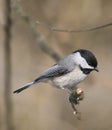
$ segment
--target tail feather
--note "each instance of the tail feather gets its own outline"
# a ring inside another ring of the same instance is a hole
[[[24,90],[35,84],[35,82],[31,82],[29,83],[28,83],[24,86],[14,91],[13,93],[19,93]]]
[[[38,82],[43,82],[47,79],[44,78],[44,76],[41,76],[39,77],[32,82],[28,83],[22,87],[14,91],[13,93],[19,93],[24,90],[30,87],[35,84],[40,83]]]

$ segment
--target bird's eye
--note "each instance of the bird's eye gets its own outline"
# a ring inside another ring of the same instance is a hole
[[[85,74],[89,74],[92,70],[93,69],[83,69],[83,73]]]
[[[85,68],[83,68],[80,66],[81,71],[85,74],[89,74],[93,69]]]

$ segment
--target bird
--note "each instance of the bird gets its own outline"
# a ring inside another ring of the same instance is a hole
[[[64,58],[59,61],[55,64],[43,72],[34,80],[33,81],[26,84],[20,88],[12,92],[15,93],[19,93],[28,88],[33,86],[34,85],[39,83],[46,82],[51,84],[57,88],[63,89],[70,93],[71,93],[76,89],[78,84],[82,82],[91,72],[95,70],[96,71],[98,72],[98,64],[97,60],[95,56],[91,51],[84,49],[79,49],[68,55]]]

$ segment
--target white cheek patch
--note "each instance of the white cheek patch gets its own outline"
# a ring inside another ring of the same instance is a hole
[[[81,65],[82,68],[94,69],[94,67],[90,66],[85,59],[81,56],[79,52],[75,52],[77,53],[73,56],[75,56],[74,60],[75,58],[75,63],[79,65]]]

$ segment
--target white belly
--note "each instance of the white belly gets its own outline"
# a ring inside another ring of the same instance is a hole
[[[64,76],[57,77],[52,80],[51,82],[56,86],[63,89],[64,88],[73,88],[79,83],[84,80],[84,79],[88,76],[82,73],[84,72],[80,71],[79,72],[79,67],[76,67],[73,71],[69,73],[64,75]]]

